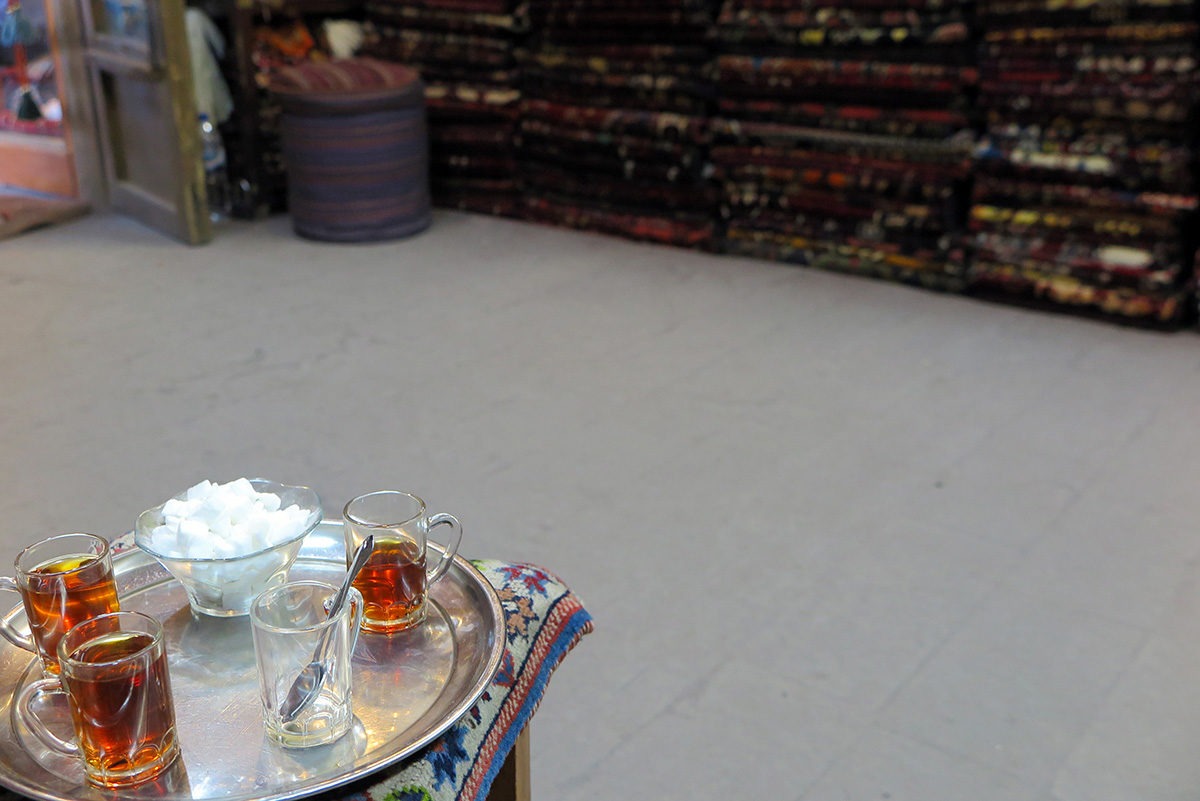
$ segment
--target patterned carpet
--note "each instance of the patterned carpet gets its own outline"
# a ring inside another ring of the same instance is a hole
[[[18,194],[8,194],[0,193],[0,241],[24,232],[79,217],[88,211],[88,206],[84,201]]]

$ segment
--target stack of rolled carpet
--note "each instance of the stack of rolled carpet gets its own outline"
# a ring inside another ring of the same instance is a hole
[[[969,96],[976,79],[966,0],[725,0],[717,22],[718,108],[712,131],[712,161],[723,191],[724,249],[728,252],[812,265],[950,290],[962,289],[966,278],[961,245],[971,148]]]
[[[364,53],[417,68],[425,83],[430,139],[431,193],[435,205],[516,217],[522,212],[521,191],[516,177],[515,138],[520,96],[515,51],[530,25],[525,9],[514,0],[368,0],[365,11],[369,26]]]
[[[522,57],[522,111],[520,123],[520,175],[525,188],[528,219],[686,247],[708,247],[712,241],[717,196],[707,176],[706,138],[712,91],[710,38],[713,11],[706,0],[532,0],[530,11],[535,33]]]
[[[986,118],[986,134],[980,144],[971,216],[973,289],[1100,313],[1135,322],[1172,325],[1190,317],[1196,235],[1197,184],[1193,152],[1198,91],[1196,10],[1191,0],[981,0],[980,19],[982,30],[980,107]]]

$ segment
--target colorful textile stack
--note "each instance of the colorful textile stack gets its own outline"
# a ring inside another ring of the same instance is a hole
[[[515,136],[520,95],[514,49],[529,27],[528,15],[514,0],[368,0],[365,13],[370,25],[364,51],[376,57],[404,63],[419,70],[426,84],[426,103],[430,132],[431,184],[435,205],[508,216],[520,215],[522,208],[520,189],[516,179]]]
[[[981,0],[980,20],[982,28],[980,105],[986,120],[986,135],[980,146],[970,225],[974,255],[971,277],[973,289],[1108,314],[1132,321],[1172,325],[1191,315],[1197,200],[1193,123],[1200,86],[1194,2],[1183,0]]]
[[[723,189],[724,249],[728,252],[813,265],[946,289],[962,289],[965,277],[960,240],[972,138],[967,113],[968,93],[976,81],[965,0],[908,0],[898,3],[875,0],[726,0],[718,19],[718,101],[712,136],[712,160]]]
[[[520,165],[529,219],[679,246],[706,248],[712,243],[717,196],[706,175],[707,118],[712,97],[710,36],[713,12],[705,0],[533,0],[530,13],[536,35],[523,55]]]

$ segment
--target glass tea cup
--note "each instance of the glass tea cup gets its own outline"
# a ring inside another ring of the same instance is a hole
[[[104,538],[84,533],[70,533],[50,537],[26,547],[15,559],[15,577],[0,577],[0,588],[20,593],[31,633],[26,635],[14,628],[9,620],[0,619],[0,634],[15,645],[40,655],[46,675],[59,673],[57,647],[64,634],[76,624],[97,616],[119,610],[118,594],[114,579],[110,545]]]
[[[297,580],[265,591],[256,597],[250,609],[251,626],[266,731],[274,740],[287,747],[307,747],[332,743],[347,733],[353,724],[351,661],[362,619],[363,599],[357,590],[350,588],[346,602],[335,616],[329,617],[327,611],[338,589],[333,586],[316,580]],[[286,701],[307,667],[309,678],[318,677],[312,700],[288,718]],[[321,666],[315,675],[311,672],[313,663]]]
[[[423,499],[406,492],[387,490],[360,495],[347,503],[343,510],[345,547],[348,560],[368,535],[374,536],[374,551],[354,582],[364,599],[363,630],[392,634],[409,629],[424,621],[426,614],[426,601],[429,587],[446,573],[456,554],[462,537],[462,526],[454,516],[443,513],[429,515]],[[453,532],[453,540],[435,566],[429,570],[426,557],[429,530],[441,525],[449,526]]]
[[[72,627],[58,643],[59,677],[36,680],[22,689],[16,700],[17,714],[39,740],[56,752],[82,758],[86,777],[90,784],[111,788],[126,788],[154,779],[174,762],[180,751],[162,627],[153,617],[137,612],[116,612],[101,615]],[[74,729],[75,741],[66,741],[51,732],[33,709],[33,704],[41,695],[66,694]]]

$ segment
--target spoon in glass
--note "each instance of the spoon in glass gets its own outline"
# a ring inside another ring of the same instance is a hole
[[[336,627],[330,626],[324,630],[314,651],[312,660],[304,667],[291,686],[280,708],[280,717],[283,723],[291,722],[318,696],[327,673],[326,663],[328,644]],[[333,618],[340,612],[347,599],[352,583],[373,552],[373,536],[369,534],[356,550],[348,572],[329,605],[328,617]]]

